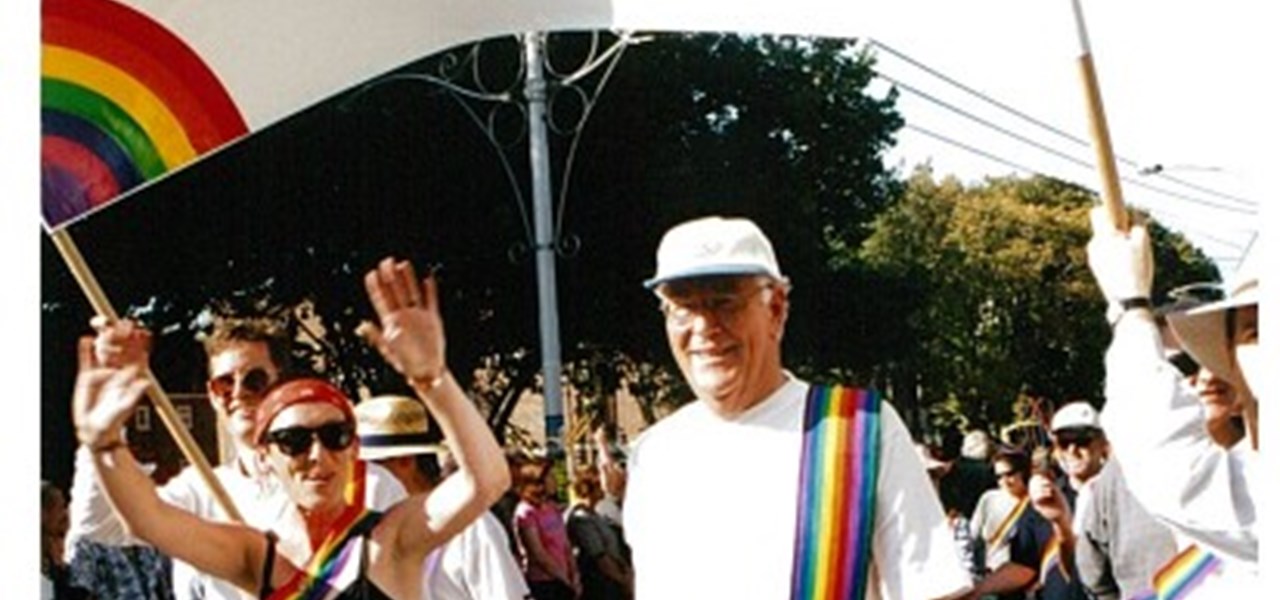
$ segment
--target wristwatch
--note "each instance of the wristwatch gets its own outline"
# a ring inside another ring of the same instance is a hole
[[[1152,303],[1149,297],[1130,297],[1117,302],[1109,303],[1107,314],[1108,322],[1113,329],[1116,326],[1123,315],[1132,310],[1143,309],[1150,310],[1152,307]]]

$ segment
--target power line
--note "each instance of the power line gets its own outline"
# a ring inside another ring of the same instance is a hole
[[[875,39],[868,39],[868,43],[929,74],[995,107],[1053,134],[1085,147],[1092,147],[1090,142],[1034,117],[965,84]],[[1221,192],[1174,177],[1162,170],[1154,173],[1163,179],[1199,192],[1252,207],[1257,207],[1256,202]],[[1144,169],[1135,161],[1117,155],[1117,160],[1140,171]],[[877,72],[881,77],[893,81],[882,73]],[[1133,180],[1125,180],[1137,184]]]
[[[944,143],[1023,172],[1044,177],[1054,177],[1039,170],[1011,160],[948,136],[914,124],[908,123],[903,127]],[[1148,207],[1147,209],[1158,216],[1162,221],[1183,224],[1183,229],[1195,232],[1205,239],[1236,250],[1244,250],[1247,254],[1247,247],[1241,247],[1239,243],[1223,239],[1201,228],[1194,226],[1184,219],[1170,212],[1160,209]],[[1082,186],[1096,193],[1097,191],[1087,186]]]
[[[1081,167],[1088,169],[1094,168],[1094,164],[1051,147],[1001,126],[925,92],[875,70],[876,75],[895,86],[990,129]],[[1121,180],[1136,186],[1173,198],[1239,214],[1254,215],[1256,211],[1226,205],[1177,193],[1128,177],[1121,177]],[[976,151],[974,147],[965,145],[965,150]],[[991,154],[983,152],[984,156],[990,158]]]

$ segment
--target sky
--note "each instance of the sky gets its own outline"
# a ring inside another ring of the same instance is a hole
[[[1084,17],[1112,142],[1119,160],[1125,201],[1152,210],[1158,218],[1202,247],[1230,279],[1242,255],[1271,253],[1254,238],[1271,209],[1266,177],[1274,153],[1275,107],[1280,106],[1274,74],[1276,10],[1269,3],[1250,0],[1202,2],[1143,0],[1084,1]],[[861,33],[881,44],[879,72],[903,86],[899,106],[909,125],[888,159],[905,169],[929,161],[937,175],[955,175],[965,180],[1038,171],[1100,190],[1087,122],[1087,111],[1077,59],[1081,49],[1070,0],[899,0],[875,5],[875,10],[893,13],[881,29]],[[36,224],[38,220],[38,106],[38,2],[6,2],[0,28],[0,113],[4,121],[0,181],[4,181],[5,275],[20,282],[6,287],[2,325],[11,338],[38,343],[38,250]],[[14,422],[36,422],[39,412],[38,364],[12,366],[9,374],[19,373],[10,392]],[[35,481],[39,465],[20,452],[0,452],[6,472],[18,471],[20,480]],[[7,495],[5,515],[34,513],[34,485],[28,494]],[[928,68],[1023,115],[989,104],[924,70]],[[34,553],[21,553],[9,566],[34,573]],[[25,432],[10,442],[37,448],[37,440],[24,441]],[[16,529],[32,531],[34,520],[22,519]],[[972,148],[964,150],[937,137],[953,139]],[[1027,140],[1017,140],[992,128],[999,127]],[[1164,167],[1162,173],[1141,174],[1157,165]],[[36,361],[38,353],[24,352],[25,360]]]
[[[1264,161],[1271,160],[1272,107],[1278,106],[1274,80],[1258,75],[1265,56],[1277,56],[1262,23],[1276,23],[1264,3],[1127,0],[1083,3],[1083,21],[1126,203],[1150,209],[1157,218],[1201,247],[1229,279],[1251,245],[1266,203]],[[1079,58],[1083,52],[1070,1],[1029,1],[926,2],[894,3],[903,11],[920,11],[921,20],[950,24],[943,30],[918,29],[906,16],[889,21],[903,25],[877,34],[883,88],[889,78],[901,84],[900,108],[908,123],[889,161],[907,167],[929,161],[937,174],[953,174],[970,182],[991,175],[1043,173],[1101,190]]]

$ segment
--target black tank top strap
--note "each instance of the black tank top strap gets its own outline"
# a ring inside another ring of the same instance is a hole
[[[271,531],[266,531],[265,535],[267,543],[266,552],[264,559],[259,592],[258,597],[262,599],[268,598],[275,588],[271,584],[276,554],[276,548],[277,536]]]

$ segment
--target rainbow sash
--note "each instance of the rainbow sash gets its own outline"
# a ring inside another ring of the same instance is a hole
[[[1039,584],[1042,586],[1046,585],[1049,576],[1054,568],[1058,569],[1065,581],[1071,581],[1071,576],[1061,558],[1061,542],[1059,537],[1055,532],[1050,539],[1043,550],[1040,563]]]
[[[1147,600],[1181,600],[1190,597],[1190,592],[1194,589],[1210,574],[1221,567],[1221,560],[1213,554],[1193,544],[1185,549],[1158,570],[1152,579],[1156,590],[1138,595],[1134,599]]]
[[[1014,526],[1029,504],[1029,496],[1019,501],[1004,518],[993,533],[987,540],[988,547],[995,547],[1008,542],[1008,538]]]
[[[867,587],[874,525],[876,478],[879,463],[880,399],[876,392],[863,389],[812,385],[806,402],[792,577],[791,600],[861,600]]]
[[[383,514],[365,509],[365,461],[355,461],[353,475],[344,492],[345,507],[303,569],[299,570],[288,582],[276,589],[268,596],[268,600],[320,600],[340,593],[346,582],[352,580],[359,575],[360,563],[366,550],[358,539],[373,529]]]

